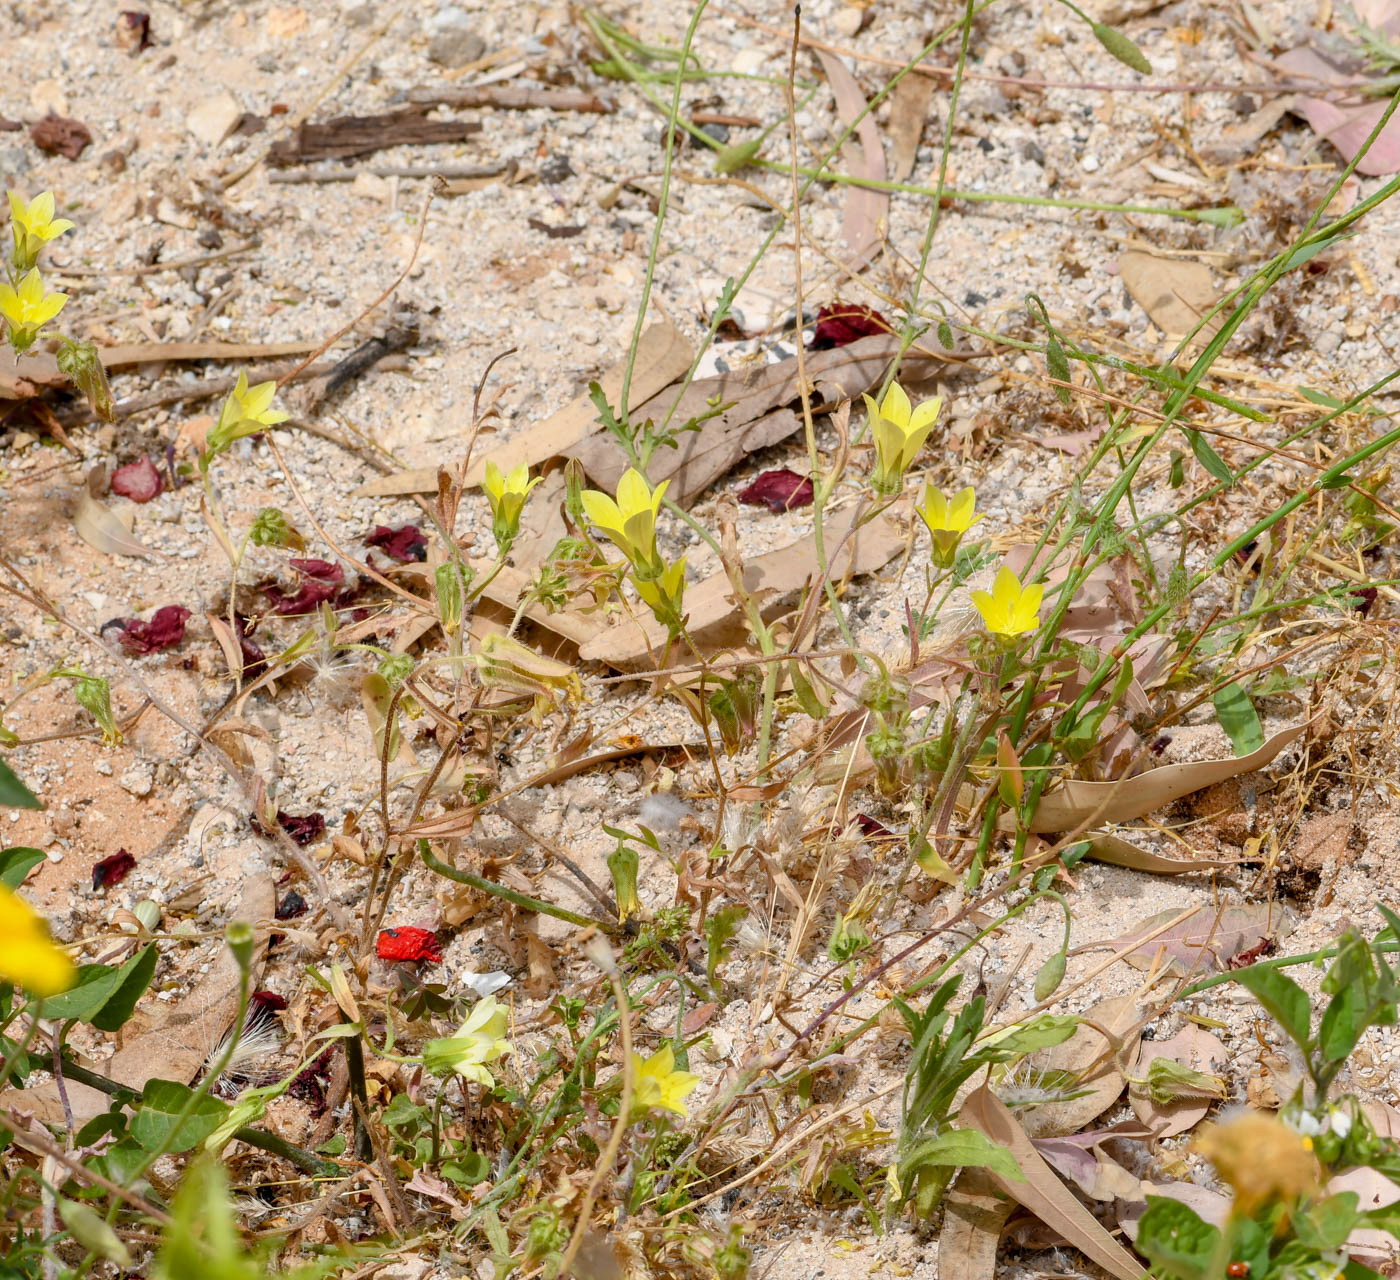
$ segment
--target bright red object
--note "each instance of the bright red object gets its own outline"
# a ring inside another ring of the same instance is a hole
[[[379,958],[394,961],[425,961],[439,964],[442,960],[442,952],[436,933],[431,930],[409,926],[383,929],[378,935],[377,952]]]

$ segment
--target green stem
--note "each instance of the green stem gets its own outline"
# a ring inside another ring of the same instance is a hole
[[[507,901],[524,910],[549,916],[585,928],[597,928],[609,934],[619,933],[619,926],[614,922],[588,917],[544,901],[530,897],[491,880],[457,868],[438,859],[432,852],[429,842],[421,838],[417,843],[420,856],[429,869],[444,877]]]

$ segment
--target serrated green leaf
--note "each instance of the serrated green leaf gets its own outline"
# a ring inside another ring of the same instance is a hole
[[[1218,721],[1230,740],[1236,756],[1242,757],[1250,754],[1262,747],[1264,743],[1264,736],[1261,722],[1253,703],[1244,689],[1233,681],[1216,692],[1212,698]]]
[[[1152,74],[1151,63],[1136,44],[1127,36],[1115,28],[1097,22],[1092,24],[1092,29],[1095,36],[1106,50],[1119,61],[1142,74]]]

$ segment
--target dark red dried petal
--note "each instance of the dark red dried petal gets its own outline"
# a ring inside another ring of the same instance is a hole
[[[136,865],[135,856],[122,847],[118,852],[96,863],[93,868],[92,879],[92,887],[94,891],[102,888],[120,883]]]
[[[865,837],[893,837],[893,833],[885,826],[877,820],[864,813],[857,813],[854,820]]]
[[[809,349],[820,350],[843,346],[864,337],[892,332],[892,327],[879,312],[866,306],[854,304],[838,304],[820,309],[813,339]]]
[[[282,920],[297,918],[305,914],[307,910],[307,904],[303,896],[295,890],[289,890],[275,908],[275,919]]]
[[[1375,606],[1378,599],[1378,589],[1374,586],[1367,586],[1356,589],[1352,594],[1355,599],[1354,610],[1363,617],[1367,617]]]
[[[277,822],[296,844],[304,846],[319,838],[324,832],[325,824],[323,815],[319,811],[300,816],[290,814],[285,811],[277,810]],[[254,831],[261,836],[266,837],[270,834],[263,826],[256,815],[250,815],[250,823]]]
[[[383,930],[378,934],[377,951],[379,958],[394,961],[425,961],[437,964],[442,961],[441,947],[434,931],[410,926],[401,926]]]
[[[809,505],[814,501],[814,489],[811,480],[785,468],[764,472],[739,494],[739,501],[749,505],[762,505],[774,512],[781,512]]]
[[[344,580],[344,570],[342,566],[322,559],[306,558],[290,558],[288,562],[291,568],[303,575],[318,581],[338,584]]]
[[[288,1007],[286,999],[278,993],[266,990],[260,990],[252,993],[249,997],[249,1012],[246,1021],[251,1022],[254,1018],[282,1011]]]
[[[186,623],[191,615],[189,610],[180,605],[168,605],[156,610],[149,621],[134,619],[123,619],[123,629],[120,639],[123,648],[132,654],[145,655],[160,651],[183,642]]]
[[[365,539],[365,545],[378,548],[393,559],[401,563],[425,561],[427,556],[427,539],[418,526],[407,524],[396,528],[380,525]]]
[[[139,503],[148,502],[157,496],[163,489],[163,478],[152,461],[146,456],[124,465],[116,469],[111,478],[111,491]]]
[[[139,52],[149,47],[152,42],[150,38],[150,14],[144,11],[122,10],[118,15],[116,27],[116,43],[124,50]]]
[[[71,160],[76,160],[93,140],[92,134],[85,125],[74,119],[61,117],[51,112],[30,125],[31,139],[45,154],[61,154]]]

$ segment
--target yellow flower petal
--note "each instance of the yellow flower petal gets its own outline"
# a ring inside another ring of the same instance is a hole
[[[889,387],[880,408],[880,416],[887,419],[906,431],[909,427],[912,411],[911,402],[906,392],[898,382],[893,382]]]
[[[76,969],[69,957],[50,940],[44,922],[26,901],[5,886],[0,885],[0,950],[0,979],[15,983],[34,995],[43,997],[57,994],[70,988],[76,978]]]

